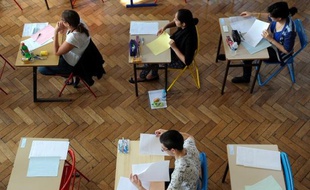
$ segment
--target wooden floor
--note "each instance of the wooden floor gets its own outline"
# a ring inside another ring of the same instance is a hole
[[[15,71],[7,67],[1,80],[0,85],[8,94],[0,93],[0,190],[5,190],[8,184],[20,137],[36,137],[69,138],[71,147],[76,151],[78,168],[92,180],[88,183],[83,182],[81,189],[98,190],[114,190],[114,184],[116,161],[116,142],[123,137],[137,141],[140,133],[153,133],[157,128],[172,129],[188,132],[194,136],[199,150],[207,153],[209,164],[209,190],[230,189],[229,179],[222,185],[221,180],[227,161],[226,144],[233,143],[278,144],[280,151],[288,152],[294,175],[295,188],[301,190],[310,189],[310,131],[310,75],[310,45],[305,49],[295,61],[296,84],[292,84],[286,68],[265,87],[256,86],[253,94],[249,94],[249,85],[237,85],[230,82],[231,78],[242,73],[240,68],[230,69],[224,96],[220,92],[225,70],[225,62],[214,63],[219,36],[218,18],[239,15],[242,10],[257,11],[264,11],[271,1],[257,0],[246,1],[242,0],[188,0],[187,4],[182,0],[159,0],[157,7],[125,8],[127,1],[109,0],[77,0],[75,8],[89,26],[93,40],[100,50],[106,62],[104,66],[107,73],[101,80],[95,82],[92,88],[99,97],[95,98],[83,87],[76,89],[69,87],[64,91],[64,97],[75,99],[70,103],[33,103],[32,98],[32,68],[16,68]],[[164,80],[163,74],[158,82],[139,84],[139,98],[134,95],[134,86],[127,81],[133,75],[132,68],[128,63],[128,44],[129,22],[133,20],[172,20],[176,11],[181,8],[189,8],[200,21],[198,25],[201,39],[201,49],[198,56],[201,84],[201,90],[196,89],[189,75],[182,77],[167,95],[168,109],[150,110],[148,91],[163,88]],[[37,22],[55,22],[59,20],[61,12],[66,9],[71,9],[69,1],[59,0],[49,0],[50,11],[46,9],[44,1],[34,0],[17,0],[23,8],[22,12],[13,1],[0,1],[0,51],[11,63],[15,63],[24,23]],[[38,75],[38,96],[43,97],[56,97],[64,81],[62,77],[49,77]],[[298,8],[300,13],[293,17],[301,19],[310,38],[310,0],[288,0],[289,4]]]

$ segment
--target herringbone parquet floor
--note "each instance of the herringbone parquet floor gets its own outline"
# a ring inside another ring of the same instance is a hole
[[[226,164],[226,143],[237,143],[278,144],[280,150],[288,153],[292,166],[296,189],[303,190],[310,189],[310,139],[309,135],[310,119],[310,64],[309,45],[296,60],[296,83],[292,84],[287,70],[283,71],[265,87],[256,86],[253,94],[249,94],[249,85],[236,85],[228,81],[225,94],[221,96],[220,91],[225,69],[225,62],[214,63],[219,34],[218,18],[238,15],[242,10],[257,11],[264,11],[271,1],[255,0],[248,1],[240,0],[188,0],[187,4],[182,0],[160,0],[157,7],[133,8],[129,9],[124,6],[130,0],[107,0],[103,3],[99,0],[77,0],[75,8],[89,26],[94,41],[103,55],[106,62],[105,67],[107,73],[100,81],[96,81],[92,88],[99,97],[95,99],[85,88],[67,88],[63,96],[75,99],[70,103],[33,103],[32,98],[32,68],[16,68],[15,72],[7,66],[0,84],[9,94],[0,93],[0,190],[6,189],[9,179],[20,137],[46,137],[69,138],[71,147],[76,151],[78,168],[91,179],[91,183],[83,183],[81,189],[98,190],[114,190],[114,182],[116,159],[116,141],[122,137],[137,140],[140,133],[153,133],[157,128],[174,129],[191,133],[197,140],[197,145],[200,150],[206,152],[209,160],[209,190],[230,189],[229,179],[225,184],[220,183]],[[132,67],[127,63],[129,22],[133,20],[149,20],[172,19],[176,11],[181,8],[189,8],[200,21],[199,26],[201,41],[201,48],[198,58],[202,88],[198,90],[193,86],[190,76],[183,77],[168,94],[168,109],[150,110],[147,91],[163,88],[163,75],[158,82],[139,84],[139,98],[134,95],[134,86],[127,82],[132,74]],[[51,9],[47,11],[43,0],[17,0],[25,10],[20,10],[13,1],[2,1],[0,3],[0,53],[15,63],[24,23],[37,22],[57,22],[63,10],[71,8],[68,0],[48,0]],[[39,96],[48,97],[56,97],[64,80],[60,77],[49,77],[38,75]],[[300,18],[310,37],[310,0],[288,0],[290,6],[296,6],[300,11],[294,18]],[[230,69],[228,80],[241,73],[241,69]]]

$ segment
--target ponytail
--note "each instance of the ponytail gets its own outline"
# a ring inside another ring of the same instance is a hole
[[[87,36],[88,38],[89,36],[89,32],[83,23],[80,22],[77,26],[76,28],[76,32],[77,31],[81,33],[85,33]]]

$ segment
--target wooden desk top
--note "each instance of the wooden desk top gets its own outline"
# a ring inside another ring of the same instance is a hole
[[[236,165],[236,158],[237,146],[239,146],[255,148],[278,151],[278,146],[276,145],[254,145],[244,144],[246,145],[240,144],[229,144],[231,145],[227,145],[227,151],[229,166],[230,175],[231,189],[233,190],[237,190],[244,189],[245,184],[246,185],[252,185],[266,178],[271,175],[272,175],[282,188],[282,189],[286,189],[283,175],[283,171],[272,170],[240,166],[241,165]]]
[[[254,60],[258,59],[262,60],[270,58],[269,57],[269,55],[267,49],[265,49],[256,53],[252,54],[251,54],[246,50],[242,44],[239,45],[236,55],[232,55],[230,51],[231,51],[229,47],[226,42],[226,36],[230,36],[232,39],[231,33],[232,29],[230,25],[230,21],[229,18],[221,18],[219,19],[220,31],[221,29],[222,42],[223,44],[226,57],[227,60],[232,60],[230,61],[237,60]],[[223,30],[223,25],[225,25],[227,26],[229,31],[225,33]],[[220,21],[223,19],[225,21]]]
[[[142,63],[140,64],[149,63],[170,63],[171,61],[171,55],[170,48],[162,53],[158,55],[154,55],[151,51],[146,45],[146,44],[151,42],[157,38],[157,36],[155,35],[140,35],[142,34],[138,35],[140,39],[143,38],[144,38],[144,44],[141,44],[140,47],[140,53],[142,56]],[[166,20],[155,21],[149,20],[151,21],[133,21],[136,22],[158,22],[159,24],[159,29],[165,26],[170,21]],[[129,63],[133,63],[133,56],[132,58],[129,54]],[[130,39],[135,39],[137,35],[130,35]],[[169,33],[170,31],[169,29],[165,30]]]
[[[41,189],[48,190],[58,190],[60,186],[61,179],[64,165],[64,160],[60,160],[59,170],[57,177],[27,177],[27,174],[29,162],[29,154],[31,149],[32,143],[35,140],[58,141],[68,141],[68,139],[41,138],[22,138],[19,144],[14,164],[10,178],[7,190],[43,190]],[[23,146],[22,139],[27,139],[23,148]]]
[[[20,43],[19,51],[17,54],[17,56],[15,64],[16,67],[25,67],[44,66],[57,66],[59,61],[59,56],[55,55],[54,53],[54,49],[53,42],[52,42],[32,51],[35,55],[39,55],[40,53],[40,51],[46,51],[48,52],[48,56],[46,60],[34,60],[34,62],[25,63],[22,61],[22,57],[23,57],[20,51],[21,47],[21,45]],[[23,37],[21,40],[21,42],[29,38],[31,37]]]
[[[125,154],[118,152],[117,155],[116,169],[115,180],[115,184],[114,189],[116,190],[117,188],[118,183],[121,176],[129,178],[131,171],[132,164],[136,164],[147,163],[162,161],[164,160],[164,156],[144,155],[140,155],[139,150],[139,141],[130,141],[129,152],[129,154]],[[152,182],[151,185],[150,190],[164,190],[164,182]]]

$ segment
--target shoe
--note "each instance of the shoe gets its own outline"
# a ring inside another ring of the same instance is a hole
[[[218,60],[225,61],[226,59],[226,58],[225,54],[219,54],[217,57]]]
[[[73,83],[73,79],[70,80],[66,79],[65,82],[66,85],[73,85],[74,81]]]
[[[148,81],[145,79],[139,79],[138,78],[137,83],[142,82]],[[134,84],[135,82],[135,81],[132,77],[128,80],[129,82]]]
[[[147,82],[152,81],[159,80],[159,76],[158,75],[149,79],[146,78],[146,80]]]
[[[78,85],[80,81],[80,79],[81,78],[77,77],[76,78],[73,85],[75,87],[73,88],[78,88]]]
[[[250,82],[250,78],[238,77],[234,77],[232,80],[233,83],[249,83]]]

